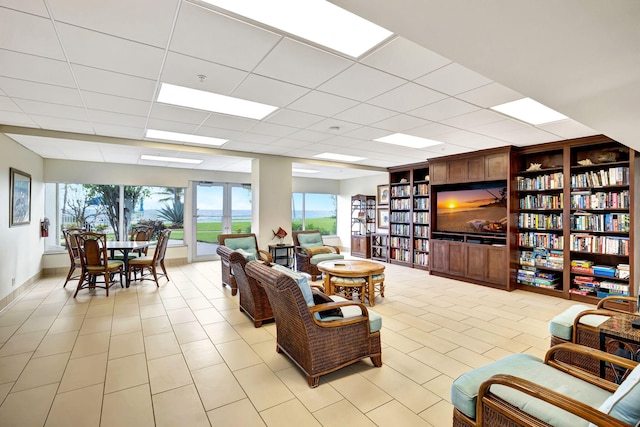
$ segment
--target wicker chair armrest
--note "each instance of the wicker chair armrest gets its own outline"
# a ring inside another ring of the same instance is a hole
[[[296,254],[306,257],[308,257],[308,256],[305,250],[306,249],[301,246],[296,246],[294,247]]]
[[[337,302],[325,303],[316,305],[309,307],[310,312],[313,313],[319,312],[327,310],[349,306],[359,306],[361,309],[362,315],[342,319],[338,319],[330,321],[321,321],[312,316],[314,323],[319,326],[325,328],[331,328],[365,322],[369,323],[368,311],[364,305],[360,303],[349,301],[339,301]]]
[[[272,255],[268,252],[264,250],[257,250],[258,255],[258,259],[268,263],[274,262],[273,261]]]
[[[334,249],[336,253],[336,254],[340,254],[340,248],[337,246],[324,244],[323,246],[326,246]]]
[[[598,360],[605,362],[610,362],[626,369],[634,369],[639,362],[589,347],[571,343],[563,343],[552,347],[547,351],[544,363],[552,367],[611,392],[615,391],[618,385],[582,369],[556,359],[556,357],[560,351],[565,351],[589,356]]]
[[[637,300],[636,297],[626,296],[607,296],[599,301],[595,309],[604,309],[611,310],[615,312],[623,312],[627,313],[629,311],[621,310],[617,308],[609,308],[605,306],[611,302],[621,301],[625,301],[633,304],[637,304]],[[640,308],[636,306],[636,310]],[[629,314],[634,314],[633,312]]]
[[[315,284],[311,284],[313,283],[309,284],[311,288],[315,288],[323,293],[325,293],[325,289],[323,285]]]
[[[490,387],[495,384],[515,389],[532,397],[549,403],[596,425],[604,425],[614,427],[634,427],[579,401],[546,388],[527,380],[510,375],[502,374],[498,374],[493,376],[481,384],[478,395],[476,413],[476,425],[482,425],[483,419],[483,407],[482,403],[484,399],[494,400],[490,397]]]
[[[602,309],[597,309],[593,310],[586,310],[578,314],[574,320],[572,332],[572,342],[577,344],[577,340],[578,326],[580,325],[580,321],[583,316],[591,315],[614,316],[618,312]]]

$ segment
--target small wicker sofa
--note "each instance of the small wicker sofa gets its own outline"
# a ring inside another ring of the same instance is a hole
[[[232,273],[228,257],[232,251],[238,251],[249,260],[261,260],[267,262],[272,262],[272,257],[269,252],[259,249],[256,235],[253,233],[245,234],[220,234],[218,237],[219,246],[216,252],[221,258],[221,272],[222,286],[228,286],[231,290],[232,295],[236,295],[238,290],[236,280]],[[229,251],[219,249],[224,246],[230,249]]]
[[[320,262],[330,260],[339,260],[344,259],[344,255],[340,254],[340,248],[336,246],[325,245],[320,232],[316,230],[307,230],[303,231],[293,231],[292,235],[295,248],[296,265],[298,271],[305,272],[311,275],[314,280],[322,274],[316,265]]]

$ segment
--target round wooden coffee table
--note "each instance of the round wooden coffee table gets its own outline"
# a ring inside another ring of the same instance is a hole
[[[370,306],[375,306],[375,290],[373,284],[373,276],[383,273],[385,268],[383,264],[371,261],[363,260],[331,260],[321,262],[317,264],[318,269],[324,273],[324,286],[328,295],[334,294],[334,291],[331,279],[332,277],[343,278],[362,278],[365,280],[364,287]],[[362,285],[355,283],[351,286],[361,287]],[[364,295],[361,295],[362,302],[364,302]]]

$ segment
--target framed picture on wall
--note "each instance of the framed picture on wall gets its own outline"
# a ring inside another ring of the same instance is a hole
[[[384,229],[388,229],[389,227],[389,213],[388,208],[384,207],[386,208],[378,208],[377,211],[377,228]]]
[[[31,191],[31,175],[10,167],[10,201],[9,205],[10,209],[10,226],[29,224],[31,217],[30,205]]]
[[[378,185],[377,188],[377,195],[378,205],[388,205],[389,203],[390,196],[389,191],[389,185]]]

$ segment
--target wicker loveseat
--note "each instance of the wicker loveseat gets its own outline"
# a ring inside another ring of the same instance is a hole
[[[491,426],[586,427],[591,423],[596,426],[634,427],[640,420],[640,369],[637,362],[587,347],[574,344],[561,344],[550,349],[547,353],[544,361],[528,354],[515,354],[469,372],[456,379],[451,387],[451,400],[454,406],[453,427]],[[630,371],[623,384],[617,385],[590,373],[557,360],[556,356],[560,351],[588,354],[599,359],[619,366]]]
[[[317,230],[306,230],[304,231],[293,231],[292,236],[295,248],[297,270],[310,274],[314,279],[321,274],[320,270],[316,267],[318,263],[327,260],[344,259],[344,256],[340,254],[340,250],[338,246],[325,245],[322,239],[321,233]]]
[[[249,260],[260,260],[268,262],[272,262],[272,257],[269,252],[259,249],[257,239],[254,233],[246,234],[220,234],[218,237],[219,247],[216,251],[221,258],[221,270],[222,286],[230,286],[232,295],[237,295],[237,285],[233,276],[228,259],[228,255],[233,251],[238,251]],[[232,251],[222,251],[220,249],[224,245]]]
[[[381,319],[362,304],[351,301],[342,301],[315,305],[309,288],[303,291],[303,284],[299,284],[289,275],[258,262],[252,261],[247,264],[246,271],[248,276],[260,282],[266,291],[276,319],[277,341],[276,351],[284,353],[305,373],[309,387],[318,387],[320,376],[337,370],[365,358],[370,358],[374,366],[378,367],[382,365],[382,358],[380,334]],[[332,308],[341,308],[344,317],[332,317],[320,318],[318,313]]]

